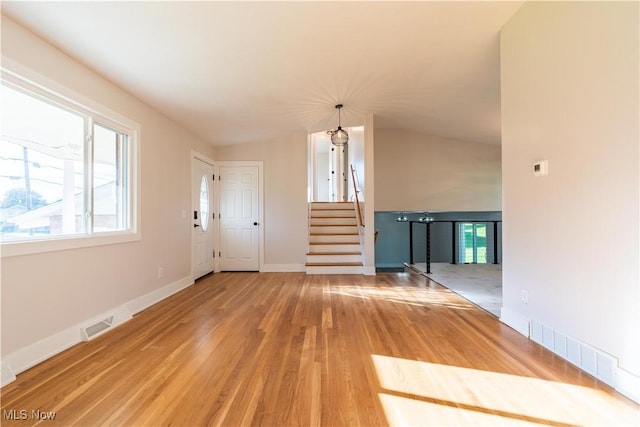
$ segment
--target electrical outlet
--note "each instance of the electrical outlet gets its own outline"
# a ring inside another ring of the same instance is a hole
[[[163,267],[159,267],[158,270],[158,278],[162,278],[164,275],[164,271]]]
[[[527,290],[522,290],[521,293],[521,299],[523,303],[528,304],[529,297],[528,292]]]

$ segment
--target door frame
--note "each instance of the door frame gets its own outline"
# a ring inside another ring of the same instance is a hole
[[[258,221],[259,225],[258,236],[258,255],[259,262],[258,271],[262,273],[264,264],[264,249],[265,233],[264,210],[264,186],[263,165],[263,161],[219,161],[215,163],[217,167],[216,172],[219,178],[219,172],[221,167],[231,167],[254,166],[258,167]],[[217,247],[223,247],[219,230],[220,220],[216,222],[218,242]],[[220,195],[218,189],[220,187],[216,187],[217,211],[218,213],[220,209]],[[219,257],[216,257],[215,262],[217,269],[216,271],[220,271],[219,263],[218,261]],[[219,185],[219,179],[215,181],[215,185]]]
[[[190,203],[187,216],[190,235],[190,274],[193,282],[194,278],[193,264],[195,255],[194,250],[194,239],[192,229],[192,208],[194,205],[193,189],[196,184],[194,180],[194,170],[195,160],[199,160],[212,166],[215,176],[219,175],[218,167],[215,161],[207,156],[199,152],[191,149],[190,172]],[[213,193],[211,211],[219,214],[219,194],[218,179],[213,179]],[[216,254],[220,245],[219,219],[217,218],[211,223],[213,234],[213,247]],[[214,258],[214,272],[220,272],[219,258],[217,254]]]

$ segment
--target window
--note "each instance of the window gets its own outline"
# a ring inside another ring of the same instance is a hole
[[[83,239],[118,234],[136,233],[135,186],[136,128],[77,104],[70,100],[3,72],[1,90],[2,108],[2,137],[0,144],[0,235],[5,256],[4,243],[35,242],[79,238]]]
[[[206,176],[202,176],[200,190],[200,208],[202,228],[204,232],[207,230],[209,222],[209,207],[210,209],[209,200],[209,190],[207,181]]]
[[[463,263],[487,263],[487,227],[485,223],[458,223],[458,262]]]

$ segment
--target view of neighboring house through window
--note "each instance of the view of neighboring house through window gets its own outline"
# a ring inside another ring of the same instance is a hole
[[[128,230],[131,226],[131,191],[130,138],[127,129],[119,129],[103,118],[43,91],[33,92],[27,88],[3,80],[1,89],[2,107],[2,137],[0,145],[0,237],[4,242],[48,239],[60,237],[93,235],[97,233]]]

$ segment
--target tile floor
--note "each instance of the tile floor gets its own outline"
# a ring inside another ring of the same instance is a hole
[[[428,277],[434,281],[448,288],[499,318],[502,304],[502,266],[498,264],[465,264],[431,263],[431,274],[426,274],[426,263],[418,263],[413,265],[422,274]]]

